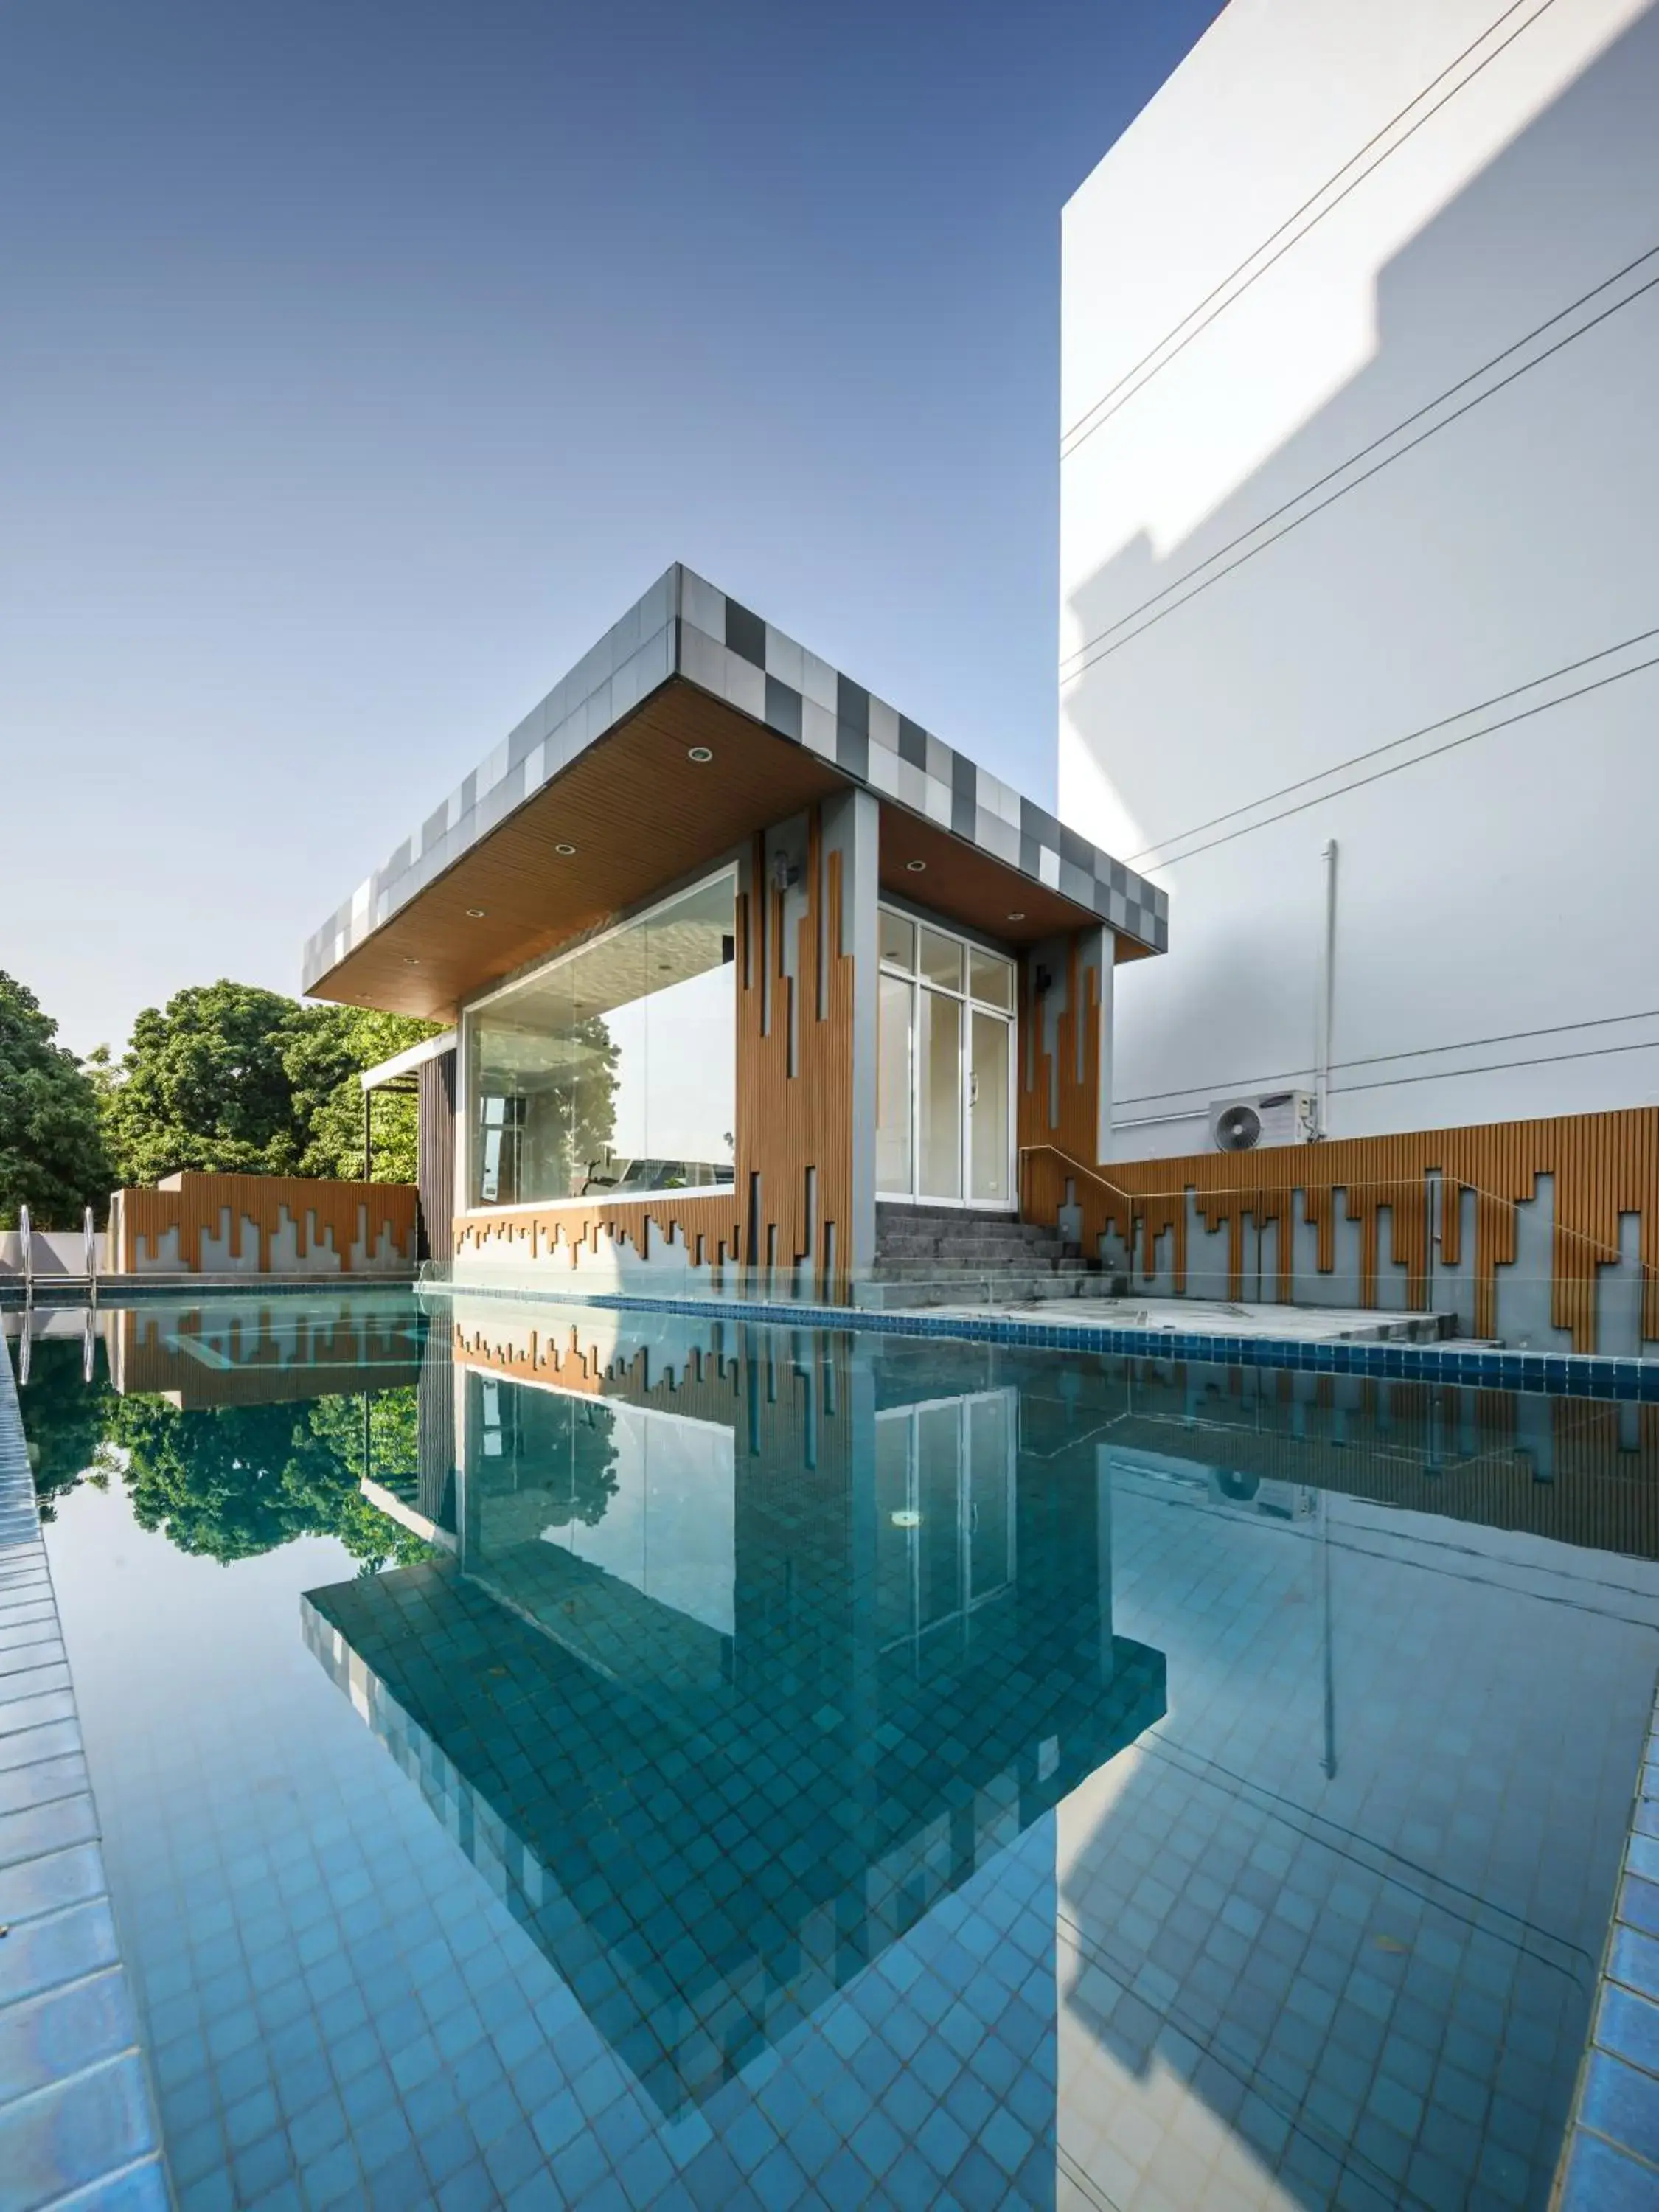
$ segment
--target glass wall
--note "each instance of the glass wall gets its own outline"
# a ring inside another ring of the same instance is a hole
[[[876,1184],[879,1194],[1004,1207],[1013,1203],[1012,1108],[1015,968],[1006,957],[884,908],[881,912]]]
[[[558,959],[464,1017],[469,1108],[468,1205],[479,1207],[732,1183],[735,1116],[735,875],[729,871]]]

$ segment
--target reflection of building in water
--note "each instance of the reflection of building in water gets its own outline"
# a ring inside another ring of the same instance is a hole
[[[112,1384],[121,1395],[159,1395],[182,1409],[307,1400],[339,1392],[355,1395],[410,1385],[421,1362],[426,1321],[404,1294],[383,1291],[293,1298],[156,1301],[100,1310]]]
[[[499,1312],[458,1372],[458,1556],[310,1595],[306,1630],[312,1646],[568,1980],[593,2021],[666,2112],[702,2096],[801,2021],[1163,1712],[1164,1670],[1158,1652],[1112,1633],[1109,1522],[1092,1449],[1028,1465],[1019,1453],[1016,1397],[967,1346],[939,1347],[924,1389],[839,1339],[763,1337],[717,1323],[670,1324],[650,1341],[564,1349]],[[1030,2061],[1054,2025],[1022,2008]],[[954,1364],[967,1388],[940,1388]]]

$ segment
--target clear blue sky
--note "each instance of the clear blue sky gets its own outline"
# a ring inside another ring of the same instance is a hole
[[[1054,787],[1059,208],[1218,11],[1214,0],[881,0],[825,7],[744,0],[573,5],[549,0],[12,0],[0,27],[0,961],[33,987],[76,1049],[122,1040],[137,1008],[220,974],[295,989],[301,940],[672,558],[690,563],[1034,795]]]

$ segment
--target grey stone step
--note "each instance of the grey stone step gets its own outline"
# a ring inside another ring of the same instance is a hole
[[[958,1243],[982,1243],[994,1246],[998,1252],[1029,1252],[1062,1242],[1058,1231],[1024,1224],[1010,1231],[970,1223],[951,1231],[942,1228],[879,1228],[875,1242],[886,1252],[914,1252],[917,1249],[942,1249]]]
[[[896,1263],[926,1265],[942,1261],[968,1261],[986,1264],[1002,1264],[1011,1268],[1044,1264],[1064,1255],[1064,1248],[1058,1243],[1045,1247],[1024,1247],[1013,1250],[987,1243],[964,1241],[961,1243],[928,1248],[878,1247],[877,1257]]]
[[[854,1286],[854,1303],[861,1306],[898,1310],[933,1306],[984,1306],[994,1309],[1042,1302],[1062,1303],[1077,1298],[1082,1287],[1098,1279],[1061,1274],[1030,1275],[1000,1273],[944,1278],[930,1282],[876,1279],[860,1281]]]

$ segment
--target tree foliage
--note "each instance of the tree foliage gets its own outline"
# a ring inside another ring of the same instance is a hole
[[[433,1032],[436,1025],[409,1017],[332,1006],[306,1006],[275,993],[222,979],[210,985],[190,987],[138,1016],[119,1070],[103,1087],[104,1122],[111,1158],[123,1185],[149,1185],[179,1170],[356,1178],[363,1175],[362,1100],[358,1073]],[[377,1181],[413,1181],[416,1169],[414,1100],[397,1094],[376,1101],[374,1170]]]
[[[16,1226],[20,1207],[27,1206],[33,1225],[44,1228],[79,1228],[86,1206],[100,1206],[111,1188],[111,1170],[100,1126],[98,1092],[94,1079],[74,1054],[56,1043],[57,1026],[27,986],[0,970],[0,1226]]]

